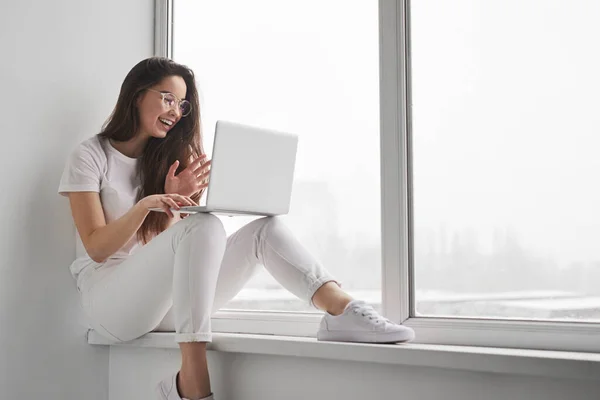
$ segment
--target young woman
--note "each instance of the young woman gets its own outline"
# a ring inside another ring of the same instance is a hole
[[[211,341],[211,314],[224,305],[238,293],[261,264],[289,291],[319,309],[325,311],[318,334],[319,340],[383,343],[410,341],[415,336],[411,329],[391,322],[361,301],[353,300],[324,268],[297,240],[278,218],[256,219],[227,238],[220,219],[210,214],[195,214],[184,218],[170,211],[184,205],[196,205],[207,185],[210,163],[203,151],[198,96],[194,76],[191,70],[168,59],[154,57],[139,62],[127,75],[122,85],[115,109],[100,133],[81,143],[72,153],[66,164],[58,192],[68,197],[77,231],[87,253],[70,266],[92,327],[106,337],[120,341],[129,341],[155,329],[172,308],[176,337],[183,359],[180,370],[158,384],[158,393],[162,399],[212,399],[206,356],[206,343]],[[149,212],[154,207],[163,208],[165,212]]]

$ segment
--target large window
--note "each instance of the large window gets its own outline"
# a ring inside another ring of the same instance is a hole
[[[291,214],[284,219],[304,243],[345,285],[346,289],[382,309],[387,316],[415,328],[418,342],[583,351],[600,351],[600,192],[595,181],[600,172],[599,142],[600,51],[596,43],[600,3],[592,0],[555,1],[551,0],[423,0],[217,1],[165,0],[157,33],[157,54],[170,56],[196,70],[202,99],[206,144],[210,148],[216,119],[227,119],[299,133],[300,143]],[[215,317],[222,331],[313,335],[319,316],[293,312],[307,309],[263,272],[228,306],[234,310]],[[230,232],[247,221],[225,220]]]
[[[297,133],[300,139],[290,214],[282,218],[302,243],[341,281],[345,289],[380,308],[381,302],[381,280],[379,118],[379,39],[377,2],[358,0],[309,0],[305,1],[257,0],[223,0],[215,1],[177,0],[174,4],[173,33],[173,59],[189,66],[195,71],[201,98],[202,116],[207,152],[211,151],[216,119],[221,119]],[[227,307],[233,309],[303,311],[309,308],[282,287],[262,269]],[[248,222],[250,218],[222,218],[229,233]]]
[[[600,175],[600,119],[598,95],[600,91],[600,51],[598,46],[600,3],[592,0],[578,0],[566,2],[542,0],[496,1],[468,0],[418,0],[411,3],[411,28],[413,159],[414,261],[417,315],[552,320],[600,321],[600,189],[597,183]]]

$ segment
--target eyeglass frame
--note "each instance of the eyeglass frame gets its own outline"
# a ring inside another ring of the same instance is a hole
[[[181,117],[185,117],[189,115],[191,113],[192,109],[192,104],[187,100],[183,99],[183,100],[179,99],[176,95],[170,92],[162,92],[158,90],[147,88],[146,90],[154,92],[161,94],[163,104],[165,104],[166,106],[165,99],[165,95],[172,95],[177,101],[177,107],[178,107],[181,114]],[[189,106],[189,110],[187,114],[183,114],[182,110],[181,109],[181,104],[182,104],[186,102]],[[174,109],[174,105],[169,108]]]

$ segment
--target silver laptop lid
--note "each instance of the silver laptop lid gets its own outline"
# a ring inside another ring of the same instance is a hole
[[[296,157],[298,139],[296,135],[224,121],[217,121],[213,149],[211,171],[206,203],[207,208],[217,210],[229,210],[270,215],[281,215],[289,212]]]

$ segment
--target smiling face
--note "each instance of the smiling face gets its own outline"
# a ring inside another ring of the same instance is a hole
[[[164,101],[161,93],[171,93],[181,100],[185,99],[187,88],[186,84],[183,78],[179,76],[169,76],[150,88],[152,90],[146,90],[139,96],[137,104],[139,113],[140,129],[139,134],[145,137],[149,137],[164,138],[173,127],[179,122],[182,117],[178,104],[171,107]]]

